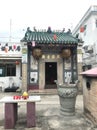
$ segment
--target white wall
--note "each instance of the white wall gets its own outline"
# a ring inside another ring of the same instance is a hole
[[[76,36],[77,33],[79,33],[79,39],[82,38],[83,42],[84,40],[83,47],[87,45],[89,46],[92,45],[93,49],[93,53],[89,53],[85,52],[84,48],[82,51],[83,53],[83,64],[87,64],[85,65],[90,64],[93,66],[91,67],[96,66],[97,66],[97,55],[96,57],[97,53],[97,28],[95,22],[96,24],[95,20],[97,19],[97,12],[93,13],[90,13],[87,17],[86,16],[84,20],[82,20],[82,23],[78,23],[81,25],[77,28],[77,31],[75,27],[74,35]],[[85,25],[87,26],[85,31],[84,32],[80,32],[80,27],[83,27]]]
[[[21,81],[19,77],[16,77],[12,76],[10,77],[0,77],[0,89],[1,87],[3,92],[4,90],[4,89],[10,86],[10,88],[13,82],[16,87],[20,87],[21,85]],[[14,80],[10,81],[10,79],[11,78]]]
[[[11,61],[15,60],[15,59],[20,61],[22,56],[22,52],[21,43],[13,43],[9,42],[11,43],[6,43],[2,42],[1,44],[0,42],[0,58],[2,63],[2,59],[5,59],[7,64],[7,59]],[[11,86],[12,82],[13,82],[15,86],[20,87],[21,87],[21,79],[20,81],[21,73],[21,68],[20,64],[18,65],[16,65],[16,76],[2,77],[0,77],[0,89],[1,87],[3,91],[4,89],[5,88]],[[10,78],[12,78],[12,81],[10,81]],[[6,50],[7,47],[7,52]],[[19,46],[19,50],[18,48]]]
[[[97,15],[95,18],[95,15],[92,15],[86,22],[85,24],[87,25],[86,34],[87,35],[83,35],[83,38],[84,44],[93,44],[96,40],[97,42],[97,28],[95,24],[95,19],[97,19]]]

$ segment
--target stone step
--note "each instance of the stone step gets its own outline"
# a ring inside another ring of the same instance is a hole
[[[50,94],[52,95],[56,95],[57,93],[57,89],[45,89],[43,90],[30,90],[27,92],[31,95],[32,94],[40,94],[38,95],[42,94],[44,95],[47,94],[51,95]]]

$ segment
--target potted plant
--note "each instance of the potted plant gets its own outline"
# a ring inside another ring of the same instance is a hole
[[[63,84],[58,84],[57,82],[57,89],[59,97],[60,103],[60,113],[63,115],[74,115],[75,113],[75,109],[76,97],[78,93],[78,81],[76,81],[75,84],[72,84],[68,82],[69,83]]]

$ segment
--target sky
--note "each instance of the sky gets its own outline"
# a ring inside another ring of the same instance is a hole
[[[91,5],[97,5],[97,0],[0,0],[0,42],[10,42],[8,41],[14,42],[18,42],[23,38],[27,28],[28,26],[32,31],[34,26],[35,26],[37,30],[47,29],[50,26],[52,30],[62,30],[64,27],[66,31],[67,30],[70,28],[72,31]]]

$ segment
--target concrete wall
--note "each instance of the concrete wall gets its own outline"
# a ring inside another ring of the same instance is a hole
[[[90,88],[91,89],[87,88],[86,82],[87,84],[87,77],[84,77],[83,80],[83,92],[84,106],[84,112],[86,116],[90,118],[91,122],[92,120],[94,124],[97,125],[97,78],[92,78],[88,80],[90,83]]]
[[[16,87],[21,87],[21,82],[20,77],[10,76],[12,77],[0,77],[0,91],[4,91],[4,89],[8,87],[12,87],[14,83],[15,88]],[[10,80],[11,78],[11,82]]]
[[[79,82],[78,86],[79,92],[81,95],[83,92],[83,80],[82,75],[79,74],[82,72],[82,63],[78,63],[78,78]]]
[[[4,91],[4,89],[8,87],[12,87],[12,83],[14,83],[14,86],[17,87],[21,88],[21,72],[20,74],[21,69],[20,64],[18,65],[16,65],[16,76],[12,76],[0,77],[0,90],[3,91]],[[10,79],[12,79],[11,82],[10,84]]]

